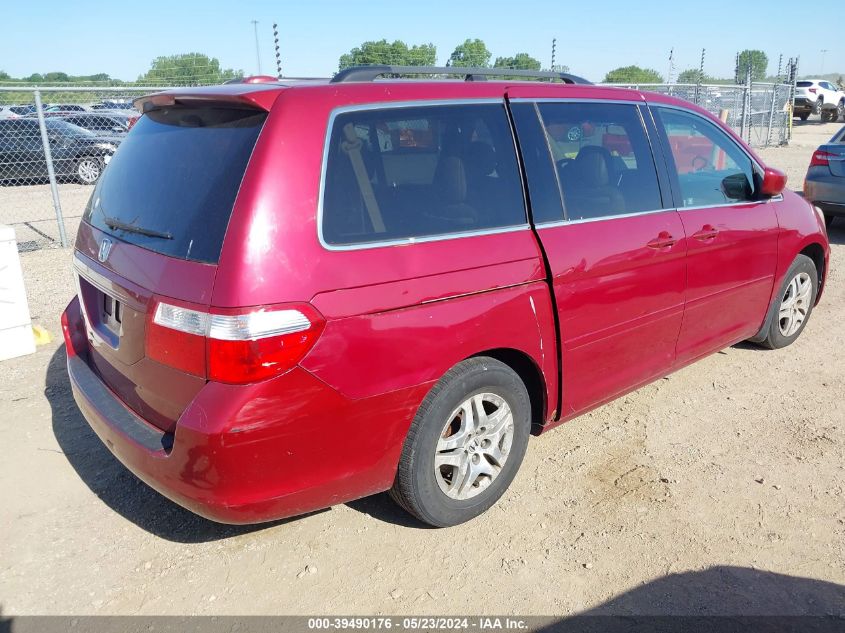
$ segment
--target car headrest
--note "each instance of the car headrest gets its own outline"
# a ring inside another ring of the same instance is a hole
[[[602,187],[610,184],[611,154],[606,148],[599,146],[586,146],[581,148],[571,166],[573,170],[573,175],[584,187]]]

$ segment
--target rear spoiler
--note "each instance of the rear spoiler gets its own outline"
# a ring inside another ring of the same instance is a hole
[[[269,111],[279,94],[285,87],[277,85],[232,84],[190,88],[179,88],[142,96],[132,101],[135,108],[144,113],[155,109],[177,105],[204,105],[217,104],[256,109]]]

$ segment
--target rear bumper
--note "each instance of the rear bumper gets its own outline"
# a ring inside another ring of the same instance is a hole
[[[135,414],[106,385],[70,345],[67,366],[74,397],[89,425],[120,462],[145,483],[169,499],[199,515],[221,523],[242,524],[257,523],[301,514],[386,490],[392,485],[402,445],[413,415],[429,386],[422,386],[361,400],[348,400],[303,369],[297,368],[275,379],[253,385],[237,386],[208,383],[179,419],[174,434],[164,433]]]
[[[838,217],[845,217],[845,204],[819,201],[815,203],[826,215]]]
[[[793,105],[793,110],[796,112],[804,112],[813,110],[814,103],[808,99],[803,97],[795,97]]]
[[[804,197],[823,210],[827,215],[845,215],[845,177],[833,176],[826,167],[811,167],[804,184]],[[817,174],[822,170],[826,170],[828,174]]]

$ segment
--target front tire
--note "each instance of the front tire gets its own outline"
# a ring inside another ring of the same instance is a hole
[[[815,264],[808,256],[798,255],[788,270],[783,284],[773,306],[774,311],[769,321],[768,332],[760,344],[770,349],[779,349],[790,345],[799,337],[806,325],[812,312],[818,290],[819,278]]]
[[[512,481],[524,457],[530,432],[531,406],[527,390],[519,376],[504,363],[489,357],[475,357],[461,362],[446,373],[425,398],[412,423],[404,444],[391,496],[399,505],[423,522],[439,527],[454,526],[472,519],[487,510],[501,497]]]
[[[102,161],[96,157],[87,156],[79,159],[76,168],[76,176],[80,183],[88,185],[93,185],[99,178],[103,169]]]

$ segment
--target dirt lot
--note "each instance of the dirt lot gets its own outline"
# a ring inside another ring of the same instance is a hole
[[[383,495],[267,526],[238,528],[216,525],[186,512],[135,481],[99,442],[79,414],[70,396],[57,317],[73,293],[67,249],[41,250],[22,254],[33,320],[47,327],[57,339],[32,356],[0,364],[0,582],[0,608],[3,614],[130,614],[479,613],[566,614],[585,610],[640,614],[845,614],[845,328],[845,224],[832,230],[832,270],[825,296],[798,344],[775,353],[740,344],[532,441],[520,474],[505,497],[487,514],[465,526],[446,530],[428,530],[408,519]],[[812,123],[798,127],[792,147],[763,151],[766,161],[787,171],[792,185],[799,188],[813,147],[830,137],[837,126]],[[0,211],[29,219],[24,188],[0,189]],[[69,186],[66,215],[78,216],[86,196],[84,188]],[[49,191],[34,187],[30,199],[46,196],[49,221]]]

